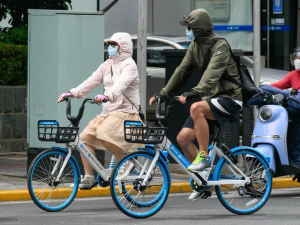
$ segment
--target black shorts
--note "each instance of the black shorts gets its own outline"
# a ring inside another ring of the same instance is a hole
[[[187,128],[194,129],[194,124],[193,120],[191,116],[189,116],[185,123],[184,122],[183,128]],[[217,122],[218,121],[214,121],[212,120],[206,119],[209,127],[209,133],[211,136],[214,132],[214,127]]]
[[[240,111],[241,110],[241,106],[234,101],[228,98],[220,97],[216,97],[218,98],[214,98],[208,99],[206,100],[209,105],[212,112],[217,121],[221,126],[228,121],[231,120],[237,119]],[[183,126],[183,128],[187,128],[194,129],[194,124],[193,120],[190,115]],[[214,121],[207,119],[208,124],[210,129],[211,130],[213,126],[214,126],[216,121]]]
[[[212,113],[221,126],[230,120],[234,120],[238,119],[238,116],[242,108],[241,106],[231,99],[222,97],[218,97],[209,99],[206,100],[209,105],[212,112]]]

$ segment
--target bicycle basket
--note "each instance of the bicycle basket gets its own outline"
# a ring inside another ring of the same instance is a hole
[[[57,121],[53,120],[42,120],[38,121],[38,139],[41,141],[54,141],[58,143],[64,143],[76,141],[75,140],[79,130],[79,128],[73,127],[59,127],[59,123]]]
[[[138,121],[130,121],[126,120],[125,122],[124,120],[124,136],[126,141],[132,143],[156,144],[162,143],[163,140],[165,136],[166,130],[168,128],[158,127],[144,127],[142,122]]]

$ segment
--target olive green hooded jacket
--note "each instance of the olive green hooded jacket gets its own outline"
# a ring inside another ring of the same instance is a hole
[[[208,13],[203,9],[196,9],[190,13],[190,15],[185,19],[193,30],[195,40],[191,42],[189,49],[188,49],[184,58],[179,67],[177,67],[174,73],[164,89],[161,92],[169,98],[173,97],[178,90],[182,87],[190,77],[196,67],[201,70],[204,58],[209,48],[213,43],[217,35],[213,33],[213,23]],[[221,39],[216,43],[212,49],[210,62],[201,79],[197,86],[191,89],[203,100],[213,97],[225,97],[242,101],[242,95],[241,88],[233,83],[222,78],[225,71],[234,79],[241,83],[240,77],[235,61],[232,56],[228,45],[226,41]]]

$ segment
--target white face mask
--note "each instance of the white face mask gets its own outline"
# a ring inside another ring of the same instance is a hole
[[[295,61],[294,59],[294,65],[296,70],[300,71],[300,59],[296,59]]]

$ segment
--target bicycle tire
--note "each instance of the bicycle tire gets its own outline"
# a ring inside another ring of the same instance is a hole
[[[27,182],[28,190],[32,200],[38,207],[46,211],[51,212],[55,212],[63,210],[71,204],[77,194],[79,182],[79,172],[76,166],[74,159],[70,158],[62,174],[59,182],[55,181],[57,175],[67,154],[62,151],[52,149],[48,149],[40,153],[33,161],[28,171]],[[50,174],[56,164],[57,163],[57,168],[53,175]]]
[[[168,168],[162,160],[158,159],[145,186],[141,184],[143,175],[139,178],[143,168],[149,169],[150,164],[154,158],[153,154],[146,152],[138,151],[140,152],[131,153],[120,161],[112,172],[110,183],[111,194],[114,202],[121,212],[130,217],[138,219],[150,217],[157,213],[163,206],[167,200],[169,192],[170,182],[170,178],[168,174]],[[135,164],[134,168],[136,175],[130,175],[121,180],[116,180],[121,167],[127,162],[131,163],[134,162]],[[146,164],[138,163],[144,161],[149,162]],[[145,176],[146,172],[143,173]]]
[[[215,187],[216,193],[219,200],[225,208],[233,213],[240,215],[246,215],[251,214],[257,211],[263,207],[269,199],[272,188],[272,173],[268,164],[266,160],[259,153],[254,150],[250,148],[241,147],[232,154],[241,160],[236,165],[251,179],[251,183],[246,185],[242,187],[238,187],[235,185],[220,185]],[[216,180],[233,179],[243,179],[243,176],[235,171],[235,173],[229,174],[234,167],[230,166],[231,169],[225,169],[229,164],[225,158],[221,158],[216,167],[217,169],[216,173],[217,175]]]

